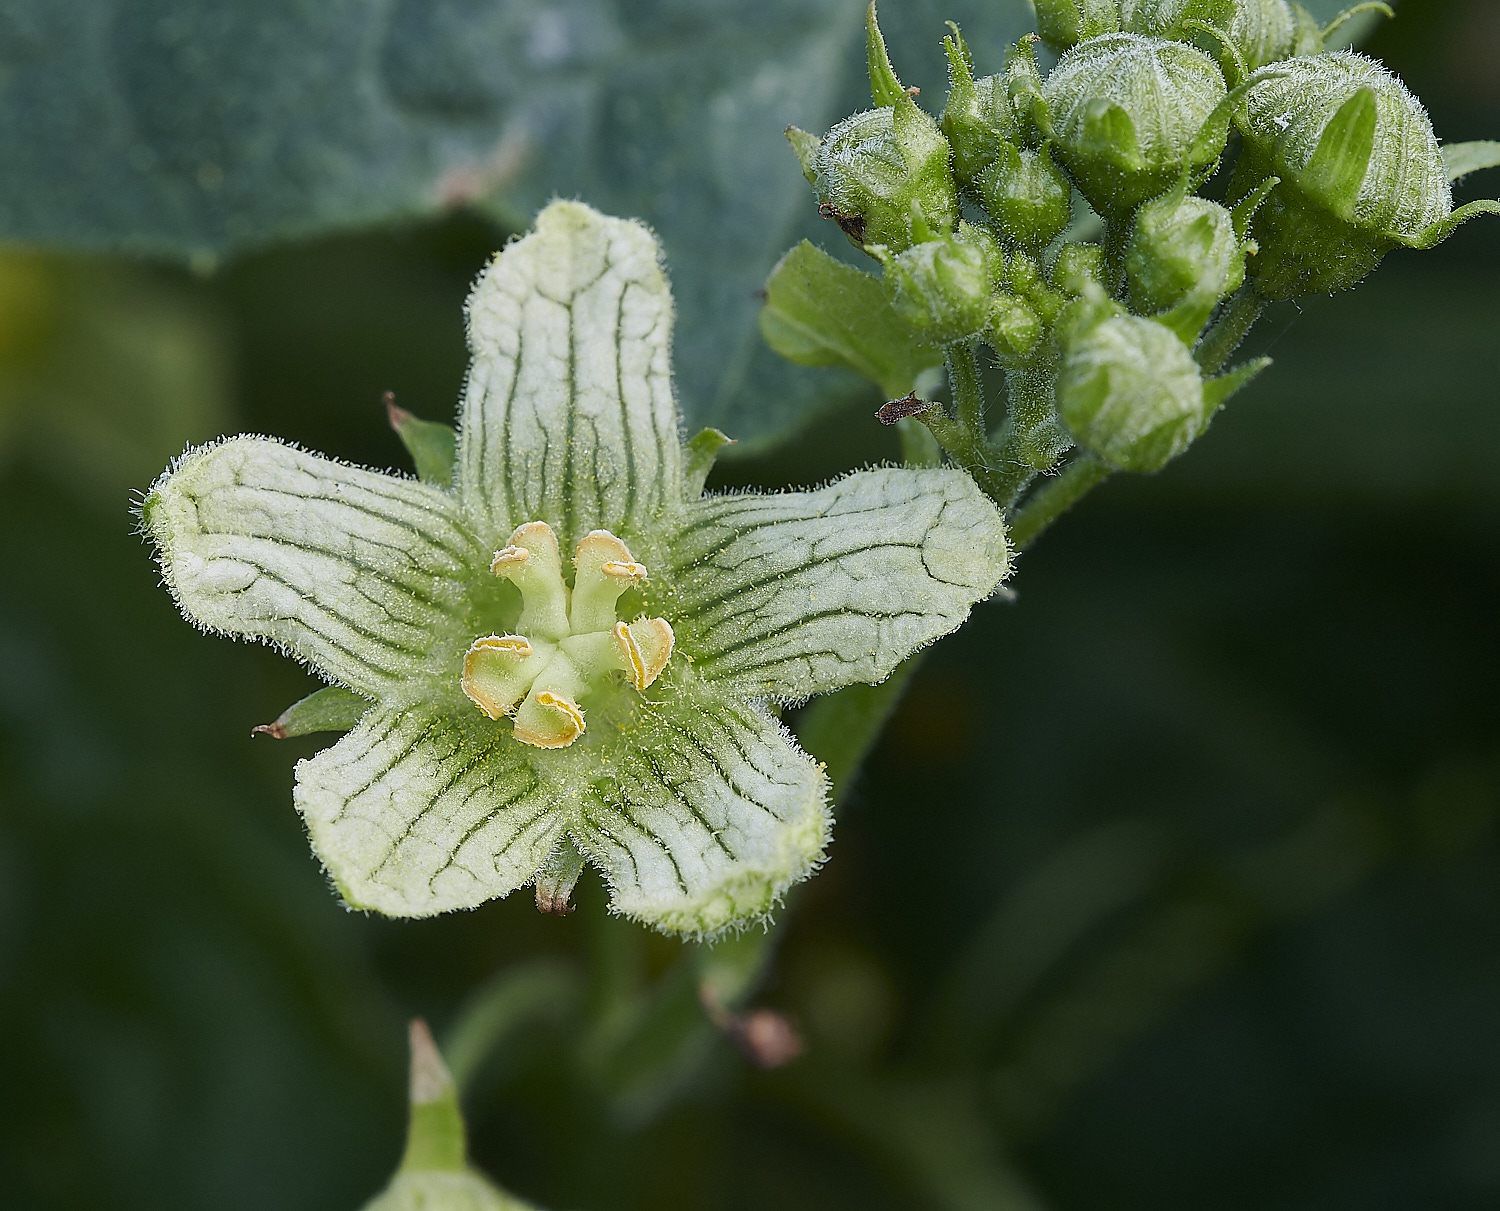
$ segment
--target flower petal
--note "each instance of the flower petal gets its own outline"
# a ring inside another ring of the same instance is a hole
[[[239,437],[190,452],[154,485],[141,510],[146,531],[155,541],[166,584],[187,618],[208,630],[267,640],[347,686],[371,696],[389,694],[430,663],[434,639],[458,626],[466,567],[483,559],[457,520],[454,497],[428,485],[343,465],[265,438]]]
[[[686,524],[670,542],[674,561],[672,601],[650,602],[672,618],[679,646],[702,677],[739,693],[795,700],[857,682],[880,682],[906,655],[961,625],[973,604],[991,593],[1009,570],[1002,514],[966,475],[955,470],[889,469],[860,472],[815,492],[710,497],[691,505]]]
[[[763,917],[787,888],[808,875],[821,859],[830,831],[826,781],[818,764],[799,750],[785,729],[758,706],[731,700],[686,672],[675,677],[670,691],[641,712],[593,787],[573,836],[581,849],[602,869],[613,890],[612,908],[668,931],[704,935]]]
[[[628,539],[656,528],[656,521],[684,498],[678,421],[670,377],[671,298],[656,240],[641,223],[606,217],[577,202],[555,202],[540,213],[534,232],[501,252],[481,278],[468,302],[469,339],[473,360],[461,412],[458,485],[466,509],[480,535],[499,540],[512,526],[541,518],[553,523],[566,549],[591,529],[609,529]]]
[[[474,711],[472,719],[377,707],[340,742],[298,766],[294,800],[307,825],[315,849],[349,905],[398,916],[422,916],[474,906],[514,890],[532,878],[557,843],[566,818],[540,784],[529,762],[512,737]]]

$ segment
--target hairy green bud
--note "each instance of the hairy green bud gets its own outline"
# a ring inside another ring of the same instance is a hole
[[[1124,471],[1143,472],[1156,471],[1181,452],[1198,436],[1205,424],[1205,404],[1202,378],[1189,350],[1172,331],[1154,321],[1133,316],[1115,316],[1087,326],[1067,342],[1056,385],[1058,412],[1079,443],[1105,462]]]
[[[1043,324],[1035,309],[1025,300],[1009,294],[1000,294],[993,300],[988,325],[984,333],[985,338],[995,351],[1002,364],[1009,366],[1020,364],[1034,352],[1042,336]]]
[[[1029,146],[1037,146],[1047,136],[1044,128],[1046,107],[1042,95],[1043,80],[1036,62],[1034,44],[1038,40],[1034,34],[1022,38],[1009,49],[1002,76],[1018,126],[1019,142]]]
[[[1227,93],[1223,75],[1213,59],[1196,48],[1182,43],[1122,32],[1084,42],[1067,52],[1044,82],[1043,92],[1058,157],[1093,208],[1108,220],[1123,221],[1142,202],[1165,191],[1187,172],[1197,174],[1213,165],[1227,141],[1227,120],[1222,132],[1206,130]]]
[[[1054,51],[1064,52],[1083,40],[1117,31],[1121,28],[1118,0],[1032,0],[1036,16],[1037,30],[1043,42]]]
[[[962,223],[959,233],[920,243],[893,255],[880,248],[875,250],[885,264],[885,279],[895,312],[926,342],[945,345],[978,335],[990,321],[992,298],[997,282],[1003,279],[1003,253],[992,235]]]
[[[1063,244],[1056,257],[1050,275],[1053,284],[1070,295],[1082,295],[1091,284],[1102,287],[1106,275],[1103,250],[1097,243],[1070,243]]]
[[[1245,275],[1246,247],[1238,236],[1232,213],[1220,205],[1195,196],[1173,193],[1144,204],[1139,210],[1123,257],[1131,305],[1138,314],[1155,315],[1181,309],[1180,313],[1162,319],[1185,340],[1192,341],[1217,303],[1242,285]]]
[[[1255,220],[1255,234],[1260,250],[1249,266],[1257,291],[1267,299],[1285,299],[1308,293],[1340,291],[1357,283],[1394,247],[1431,248],[1474,214],[1500,210],[1500,203],[1474,202],[1454,212],[1446,169],[1426,111],[1400,80],[1374,60],[1345,51],[1279,64],[1283,77],[1260,82],[1249,90],[1236,115],[1245,146],[1229,189],[1232,200],[1248,197],[1271,175],[1281,179]]]
[[[950,89],[940,126],[952,149],[954,171],[960,184],[967,186],[996,158],[1002,145],[1015,142],[1020,132],[1005,79],[1000,74],[974,79],[967,48],[955,25],[953,35],[944,39],[950,72]]]
[[[1035,251],[1044,247],[1068,225],[1072,211],[1072,188],[1067,178],[1052,160],[1050,145],[1044,144],[1039,150],[1021,149],[1007,143],[1001,145],[995,160],[976,178],[974,189],[1001,234],[1012,243]]]
[[[1229,25],[1230,38],[1240,55],[1244,67],[1252,72],[1267,64],[1288,58],[1293,52],[1296,27],[1291,7],[1286,0],[1239,0]]]
[[[860,112],[836,124],[822,140],[816,158],[816,187],[822,212],[836,221],[857,245],[881,244],[898,251],[932,235],[953,231],[958,217],[958,200],[949,162],[950,146],[935,122],[907,99],[906,103]]]

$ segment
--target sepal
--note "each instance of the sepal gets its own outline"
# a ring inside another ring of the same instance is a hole
[[[716,428],[706,427],[698,432],[686,445],[683,462],[685,491],[688,499],[695,499],[702,494],[706,480],[716,462],[720,452],[727,446],[736,444],[736,440],[731,438]]]
[[[327,686],[305,697],[286,709],[272,723],[256,726],[251,734],[264,734],[276,739],[286,739],[314,733],[331,731],[346,732],[354,727],[371,705],[370,700],[341,686]]]
[[[422,481],[448,488],[453,483],[457,443],[456,431],[449,425],[422,420],[395,404],[393,392],[386,392],[384,399],[388,421],[413,459],[418,478]]]
[[[410,1027],[411,1064],[408,1137],[402,1162],[387,1188],[364,1206],[363,1211],[536,1211],[532,1206],[501,1190],[467,1162],[465,1127],[454,1082],[424,1022],[415,1018]]]
[[[786,359],[803,366],[841,366],[877,384],[889,399],[910,393],[920,375],[943,364],[943,352],[936,346],[925,343],[895,313],[880,279],[837,260],[804,239],[781,259],[767,282],[765,303],[760,314],[760,330],[768,345]]]
[[[1453,183],[1473,172],[1489,168],[1500,167],[1500,141],[1476,141],[1458,144],[1448,144],[1441,147],[1444,166],[1449,182]]]
[[[944,49],[949,62],[950,92],[939,124],[952,149],[954,171],[960,184],[966,187],[993,161],[1003,145],[1016,142],[1021,135],[1005,79],[997,74],[975,80],[967,48],[956,25],[950,24],[953,33],[944,39]]]
[[[804,176],[809,185],[816,185],[818,169],[817,156],[820,141],[818,137],[793,125],[789,125],[783,132],[797,157]]]

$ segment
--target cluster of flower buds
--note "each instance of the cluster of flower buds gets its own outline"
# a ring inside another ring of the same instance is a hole
[[[892,316],[915,347],[943,349],[950,366],[987,344],[1007,374],[1007,416],[994,433],[973,401],[963,405],[956,371],[952,412],[903,402],[902,415],[920,414],[953,458],[967,467],[1049,469],[1071,443],[1118,470],[1153,471],[1194,441],[1218,406],[1262,364],[1214,378],[1267,302],[1352,287],[1395,247],[1431,248],[1468,217],[1500,207],[1486,200],[1453,209],[1451,179],[1500,161],[1500,144],[1439,148],[1424,108],[1396,76],[1371,58],[1326,47],[1350,16],[1386,5],[1358,4],[1324,27],[1290,0],[1034,0],[1038,32],[1015,44],[998,73],[980,77],[957,25],[943,42],[950,68],[950,95],[938,120],[925,113],[895,73],[871,5],[867,30],[873,108],[836,124],[824,137],[787,131],[824,213],[880,265],[889,312],[878,319],[887,342]],[[1016,496],[1026,479],[991,475],[992,495]],[[1048,73],[1037,65],[1038,40],[1058,57]],[[853,297],[842,286],[827,297],[830,309]],[[841,332],[858,328],[861,316],[841,315]]]

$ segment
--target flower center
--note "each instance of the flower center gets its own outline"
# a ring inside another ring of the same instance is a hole
[[[551,527],[540,521],[521,525],[491,561],[491,572],[518,585],[524,603],[514,634],[482,636],[465,653],[461,683],[464,692],[490,719],[512,716],[517,740],[545,749],[570,746],[586,729],[582,700],[620,674],[639,692],[655,681],[670,660],[675,636],[663,618],[641,618],[629,623],[616,619],[618,597],[647,578],[647,569],[635,561],[623,542],[608,531],[596,530],[582,537],[574,554],[575,580],[571,590],[563,579],[559,544]]]

